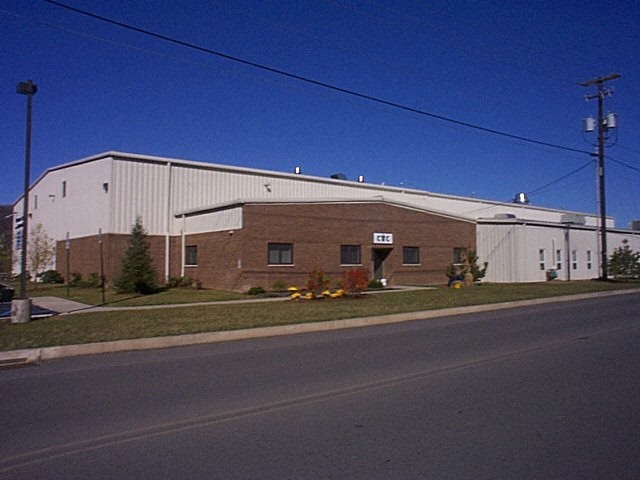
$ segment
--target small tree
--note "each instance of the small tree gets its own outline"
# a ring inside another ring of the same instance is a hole
[[[615,249],[610,258],[608,264],[608,272],[615,278],[636,278],[640,277],[640,253],[632,251],[628,244],[628,240],[624,239],[622,242],[622,246]]]
[[[137,293],[148,294],[157,291],[157,275],[153,267],[149,251],[150,249],[146,237],[146,232],[143,227],[140,217],[138,217],[132,229],[130,241],[123,258],[121,270],[114,283],[117,290],[122,293]]]
[[[43,272],[51,267],[51,263],[55,257],[55,241],[47,235],[42,224],[38,222],[30,231],[30,236],[28,246],[27,259],[30,267],[30,271],[37,277]]]
[[[329,287],[330,281],[329,277],[321,270],[316,269],[309,273],[307,284],[307,290],[314,293],[318,297],[320,297],[324,291]]]
[[[344,271],[342,275],[341,288],[350,294],[358,296],[362,294],[366,289],[368,284],[370,275],[368,270],[364,268],[357,269]]]
[[[12,250],[12,246],[10,236],[6,233],[0,233],[0,262],[8,261],[11,257]]]
[[[469,266],[470,272],[473,276],[473,281],[476,282],[480,280],[485,277],[487,268],[488,266],[488,262],[484,262],[481,268],[478,264],[478,258],[477,254],[475,250],[469,250],[467,254],[467,259]]]
[[[468,250],[462,254],[461,264],[450,264],[446,269],[445,274],[449,279],[449,284],[457,280],[461,281],[465,279],[465,276],[469,276],[471,281],[477,282],[485,277],[488,266],[488,262],[484,262],[482,266],[478,265],[478,257],[475,250]]]

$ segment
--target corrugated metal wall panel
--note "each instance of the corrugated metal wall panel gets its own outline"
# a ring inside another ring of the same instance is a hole
[[[82,237],[97,234],[99,228],[106,230],[109,224],[110,184],[110,163],[108,158],[90,163],[52,171],[31,188],[30,195],[30,225],[42,224],[48,236],[58,240],[64,240],[68,231],[72,237]],[[22,216],[22,200],[15,210]]]
[[[110,189],[110,162],[107,158],[89,163],[51,171],[36,182],[30,189],[29,206],[30,216],[28,226],[30,233],[36,225],[41,224],[45,234],[56,242],[65,240],[68,233],[71,238],[85,237],[98,234],[99,229],[107,230],[109,223]],[[17,217],[23,217],[23,203],[21,198],[14,207]],[[20,263],[14,263],[14,273],[19,273]],[[19,259],[22,252],[14,251],[14,258]],[[50,268],[54,268],[57,259],[53,258]]]
[[[229,170],[213,165],[209,168],[178,164],[174,168],[174,179],[172,188],[174,211],[187,210],[243,198],[266,198],[270,197],[282,199],[355,198],[382,196],[391,200],[412,203],[420,207],[467,217],[471,219],[490,218],[497,214],[509,213],[532,221],[560,222],[564,212],[560,212],[515,204],[498,204],[480,200],[441,196],[423,192],[409,190],[405,191],[371,184],[351,182],[338,182],[301,176],[282,176],[276,172],[272,175],[255,172],[242,172]],[[587,224],[595,224],[597,217],[586,215]]]
[[[529,282],[546,281],[546,271],[554,267],[555,263],[555,250],[560,249],[564,250],[564,232],[562,229],[528,225],[526,228],[526,234],[523,239],[523,254],[525,261],[522,281]],[[540,250],[545,250],[545,261],[544,268],[540,267]]]
[[[129,233],[138,216],[142,219],[143,225],[148,234],[161,235],[166,234],[167,183],[168,167],[164,164],[140,162],[133,162],[115,159],[113,164],[114,192],[115,199],[113,233]]]
[[[478,225],[477,230],[477,251],[480,262],[488,261],[488,266],[485,281],[492,282],[516,282],[517,270],[516,260],[517,256],[517,225]]]
[[[99,227],[106,233],[129,233],[137,215],[141,217],[148,233],[153,235],[180,234],[182,221],[174,217],[173,213],[241,199],[305,199],[340,198],[351,199],[382,197],[419,207],[474,219],[494,217],[497,213],[511,213],[520,219],[560,223],[565,212],[523,206],[515,204],[502,204],[368,184],[221,166],[116,154],[112,157],[100,157],[50,170],[33,185],[30,198],[32,218],[31,225],[42,223],[49,236],[62,241],[68,231],[73,238],[97,234]],[[552,267],[555,248],[564,249],[564,261],[574,248],[578,253],[579,260],[571,278],[592,278],[598,275],[599,250],[597,235],[594,231],[571,230],[571,247],[565,248],[563,227],[536,227],[521,225],[478,224],[478,256],[490,263],[486,279],[490,281],[539,281],[541,274],[537,253],[541,247],[547,251],[547,263]],[[239,228],[241,220],[239,210],[229,210],[195,220],[188,226],[198,231],[214,231]],[[640,250],[640,236],[609,233],[609,253],[627,237],[633,250]],[[592,252],[592,269],[586,269],[586,252]],[[596,215],[586,215],[587,225],[596,225]],[[66,182],[66,196],[62,195],[62,182]],[[20,201],[15,209],[21,213]]]
[[[556,251],[561,250],[562,261],[557,273],[559,280],[584,280],[599,277],[599,249],[597,232],[592,230],[570,229],[567,242],[566,227],[551,227],[521,224],[491,225],[481,224],[477,227],[478,241],[478,254],[481,261],[489,261],[489,266],[485,280],[495,282],[538,282],[546,280],[546,270],[556,269]],[[608,252],[612,252],[616,245],[616,240],[621,241],[624,235],[608,233]],[[544,250],[544,268],[541,268],[540,250]],[[573,262],[572,251],[576,251],[576,261]],[[636,242],[640,244],[640,239],[634,238]],[[589,261],[589,251],[591,256]]]

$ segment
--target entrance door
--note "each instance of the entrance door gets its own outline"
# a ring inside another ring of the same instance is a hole
[[[385,278],[384,263],[387,258],[392,250],[392,248],[375,248],[372,250],[373,276],[374,279],[379,280]]]

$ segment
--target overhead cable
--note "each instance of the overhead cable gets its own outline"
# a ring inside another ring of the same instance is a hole
[[[591,160],[582,166],[555,180],[533,190],[528,193],[529,198],[536,193],[564,180],[569,177],[579,172],[594,163],[594,160]]]
[[[630,169],[635,171],[640,172],[640,168],[635,167],[626,163],[615,159],[607,155],[606,158],[611,161],[618,164],[626,167]]]
[[[499,136],[538,145],[577,153],[590,154],[590,152],[574,148],[517,135],[458,120],[368,95],[340,87],[258,63],[230,55],[204,47],[160,34],[83,10],[65,4],[54,0],[43,0],[46,2],[76,13],[98,20],[184,47],[265,71],[341,93],[387,106],[464,127]]]
[[[594,160],[589,160],[586,164],[546,184],[532,190],[527,193],[527,197],[532,197],[537,193],[568,178],[568,177],[573,176],[594,163]],[[513,203],[511,199],[496,203],[476,209],[466,211],[461,213],[464,215],[475,213],[492,209],[506,204]]]

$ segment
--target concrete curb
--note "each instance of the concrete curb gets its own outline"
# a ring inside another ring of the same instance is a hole
[[[640,289],[632,289],[609,292],[600,292],[559,297],[546,298],[436,310],[431,310],[321,322],[288,325],[184,335],[123,340],[75,345],[59,346],[0,352],[0,367],[12,366],[68,357],[128,351],[156,349],[268,337],[309,333],[387,324],[507,309],[511,308],[549,304],[636,293],[640,293]]]

